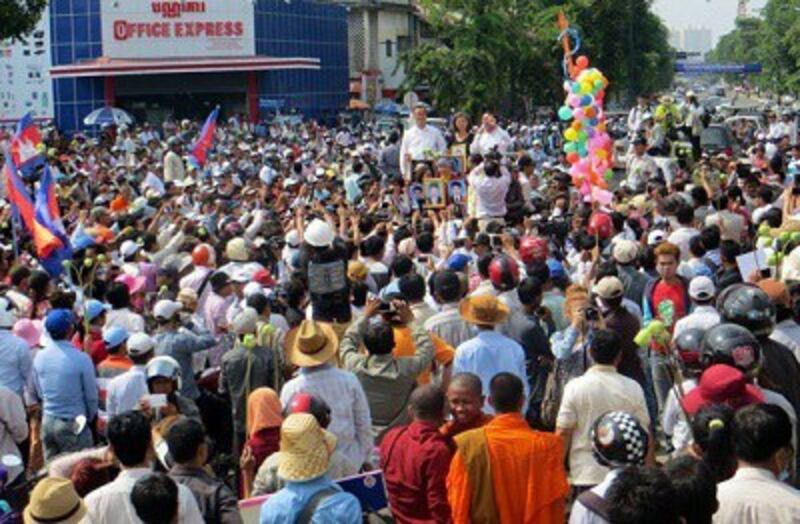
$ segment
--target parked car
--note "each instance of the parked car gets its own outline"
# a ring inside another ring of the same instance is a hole
[[[740,152],[740,146],[730,129],[725,124],[712,124],[703,131],[700,138],[701,148],[710,155],[724,153],[731,157],[737,157]]]

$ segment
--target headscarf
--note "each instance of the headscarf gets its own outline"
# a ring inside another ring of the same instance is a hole
[[[251,437],[259,431],[263,429],[275,427],[280,427],[283,418],[281,404],[278,395],[273,389],[266,387],[260,387],[251,392],[247,401],[247,418],[246,425],[248,437]]]

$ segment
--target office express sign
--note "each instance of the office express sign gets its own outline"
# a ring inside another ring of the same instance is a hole
[[[101,5],[103,56],[113,58],[159,58],[184,57],[228,57],[255,55],[254,20],[254,4],[252,0],[154,1],[144,0],[102,0]]]

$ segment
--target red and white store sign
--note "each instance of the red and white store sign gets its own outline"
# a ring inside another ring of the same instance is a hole
[[[114,58],[222,57],[255,55],[254,20],[254,2],[249,0],[158,1],[154,0],[102,0],[101,5],[103,56]]]

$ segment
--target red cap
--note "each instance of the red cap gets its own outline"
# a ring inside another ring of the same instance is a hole
[[[700,378],[699,385],[687,394],[682,401],[683,407],[689,415],[694,415],[706,406],[713,404],[725,404],[735,409],[748,405],[764,402],[764,395],[758,387],[748,383],[745,374],[736,368],[722,364],[710,366]]]
[[[260,269],[254,273],[253,278],[254,280],[263,286],[268,287],[273,287],[277,284],[268,270],[264,269]]]

